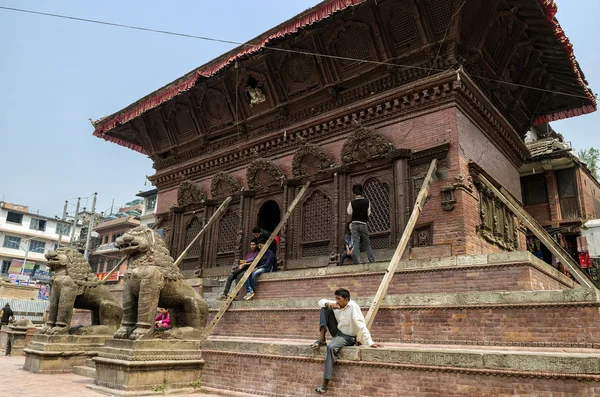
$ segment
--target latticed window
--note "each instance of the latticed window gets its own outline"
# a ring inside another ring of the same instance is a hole
[[[356,26],[353,26],[339,34],[336,47],[338,55],[344,57],[348,58],[365,60],[371,58],[369,34],[368,30],[360,28]],[[357,61],[351,60],[341,60],[340,63],[344,69],[351,67],[357,64]]]
[[[445,32],[448,28],[450,24],[453,10],[453,0],[427,0],[427,4],[429,8],[433,26],[435,33]]]
[[[304,203],[303,216],[303,241],[308,242],[329,240],[331,228],[331,214],[332,212],[330,199],[323,193],[319,191],[315,191]]]
[[[398,46],[409,43],[417,38],[417,31],[415,21],[409,11],[400,6],[395,6],[391,13],[390,20],[390,30],[395,45]]]
[[[185,244],[184,249],[189,245],[198,234],[202,227],[202,223],[199,219],[195,217],[189,223],[186,228],[185,235]],[[198,257],[200,254],[200,248],[201,246],[200,241],[197,241],[190,249],[185,257]]]
[[[372,179],[365,183],[363,188],[365,197],[370,200],[371,208],[371,214],[369,218],[368,229],[369,233],[381,232],[390,230],[390,211],[389,184],[380,182],[378,180]]]
[[[239,224],[239,217],[237,213],[233,211],[228,211],[221,219],[219,223],[219,234],[218,251],[219,253],[226,252],[231,252],[235,250],[236,236]]]

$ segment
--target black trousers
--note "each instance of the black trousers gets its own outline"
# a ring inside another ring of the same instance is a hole
[[[228,295],[230,289],[233,281],[235,279],[237,284],[247,269],[249,267],[244,267],[231,272],[227,279],[227,280],[223,294],[224,295]]]

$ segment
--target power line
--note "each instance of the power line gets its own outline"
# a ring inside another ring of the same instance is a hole
[[[346,61],[396,67],[419,70],[444,72],[448,70],[424,67],[387,62],[360,59],[324,54],[273,47],[259,46],[255,44],[245,43],[235,41],[195,35],[137,26],[70,16],[23,9],[11,7],[0,6],[0,9],[4,10],[58,18],[108,26],[123,28],[188,38],[254,48],[258,48],[281,52]],[[590,99],[588,96],[568,93],[508,82],[502,80],[483,77],[469,74],[470,77],[503,84],[560,95],[583,99]]]

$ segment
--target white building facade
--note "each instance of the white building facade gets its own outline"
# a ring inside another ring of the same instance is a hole
[[[72,225],[67,222],[29,212],[28,207],[4,202],[0,202],[0,277],[6,277],[10,275],[31,276],[35,279],[36,270],[41,278],[47,270],[44,254],[57,248],[59,243],[67,244],[71,241]],[[79,227],[75,228],[75,239],[79,234]]]
[[[140,218],[141,226],[153,227],[156,220],[155,215],[157,207],[158,189],[153,189],[148,191],[138,193],[136,196],[140,197],[144,200],[142,213]]]

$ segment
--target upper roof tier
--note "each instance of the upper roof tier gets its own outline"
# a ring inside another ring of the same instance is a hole
[[[340,12],[348,14],[346,22],[365,8],[378,9],[393,13],[397,9],[413,17],[398,20],[402,24],[388,25],[372,29],[389,36],[408,34],[412,25],[430,21],[429,29],[414,29],[421,37],[413,40],[398,38],[405,45],[417,44],[424,51],[438,47],[437,56],[446,42],[458,44],[455,68],[479,58],[494,66],[476,77],[507,84],[512,94],[519,89],[535,89],[546,96],[525,101],[523,106],[531,108],[526,118],[536,124],[571,117],[595,111],[597,106],[595,97],[589,88],[573,52],[572,46],[555,17],[557,10],[555,2],[548,0],[464,0],[460,5],[451,0],[326,0],[240,46],[203,65],[115,113],[94,122],[94,135],[144,153],[151,154],[139,141],[118,133],[119,127],[187,91],[201,82],[210,83],[217,75],[228,70],[235,61],[245,62],[250,55],[276,48],[289,50],[291,42],[301,34],[326,27],[335,20],[333,15]],[[381,63],[397,63],[415,52],[411,49],[410,54],[399,55],[395,50],[374,58]],[[526,78],[530,87],[519,86],[516,82]],[[324,46],[322,54],[337,56]],[[513,47],[503,44],[513,38]],[[490,16],[485,24],[482,15]],[[510,19],[508,23],[503,26],[503,19]],[[522,76],[526,73],[540,78]],[[384,40],[381,36],[374,35],[377,40]],[[512,52],[507,58],[505,52]],[[508,33],[501,29],[511,29]],[[481,43],[477,49],[476,42]],[[443,28],[437,29],[436,24]]]

